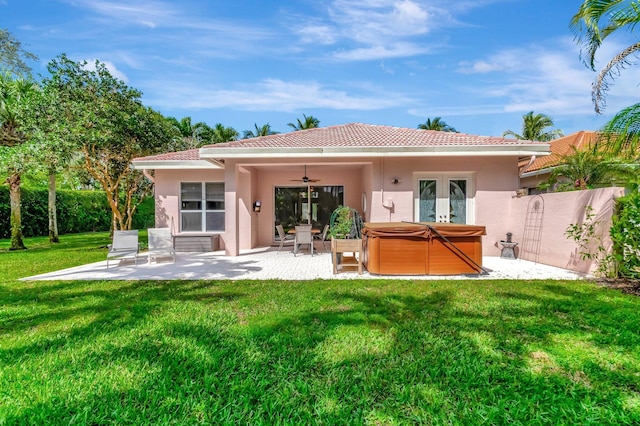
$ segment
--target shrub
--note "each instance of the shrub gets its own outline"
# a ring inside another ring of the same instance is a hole
[[[112,214],[104,192],[96,190],[84,190],[80,191],[66,190],[58,190],[56,194],[58,229],[60,234],[87,232],[106,231],[110,230]],[[21,207],[23,235],[27,237],[48,235],[48,189],[41,189],[21,188]],[[0,238],[10,238],[10,215],[9,192],[7,186],[0,186]],[[150,198],[142,203],[134,218],[133,229],[143,229],[154,225],[154,200]]]
[[[615,213],[613,217],[613,223],[610,232],[614,247],[614,254],[619,265],[619,272],[620,276],[630,278],[640,278],[640,192],[634,192],[617,199]]]

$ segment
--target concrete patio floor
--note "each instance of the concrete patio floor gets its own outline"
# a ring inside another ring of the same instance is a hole
[[[483,257],[483,265],[490,273],[481,275],[425,276],[394,276],[369,274],[365,269],[362,275],[350,271],[333,274],[330,253],[316,253],[313,257],[305,252],[296,256],[289,251],[279,251],[271,247],[243,251],[240,256],[233,257],[225,256],[223,251],[203,253],[177,253],[175,264],[169,258],[148,264],[146,253],[142,253],[136,265],[132,260],[110,261],[109,269],[106,268],[106,261],[99,262],[39,275],[22,278],[22,280],[192,280],[204,279],[208,280],[239,279],[272,280],[352,279],[520,279],[584,279],[585,275],[563,269],[519,259],[513,260],[496,257]]]

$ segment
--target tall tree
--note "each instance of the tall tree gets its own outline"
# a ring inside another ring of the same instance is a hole
[[[44,171],[48,177],[48,205],[49,239],[51,243],[59,243],[59,238],[57,222],[56,192],[56,175],[69,168],[74,157],[79,154],[79,147],[74,144],[70,130],[66,125],[65,121],[60,119],[67,113],[58,99],[56,87],[46,83],[36,92],[31,106],[25,113],[26,126],[37,144],[38,148],[34,154],[34,169]]]
[[[441,131],[448,132],[457,132],[457,130],[449,125],[439,117],[435,117],[434,119],[427,118],[426,122],[422,123],[417,126],[418,129],[429,130]]]
[[[212,133],[211,142],[214,143],[228,142],[237,140],[240,134],[232,127],[224,127],[221,123],[217,123],[213,128]]]
[[[5,181],[9,184],[10,202],[10,215],[11,237],[10,250],[21,250],[26,248],[22,239],[21,206],[21,175],[24,171],[31,155],[29,151],[30,144],[29,135],[25,132],[23,124],[23,112],[28,109],[32,93],[37,89],[37,85],[31,81],[20,78],[14,79],[7,73],[2,73],[0,77],[0,168],[7,177]]]
[[[547,130],[547,128],[554,126],[553,120],[549,116],[539,113],[534,115],[534,111],[531,111],[523,116],[522,133],[518,134],[511,130],[504,131],[502,136],[512,136],[520,140],[526,140],[547,142],[563,136],[563,132],[559,129]]]
[[[25,61],[38,61],[38,56],[23,49],[21,42],[14,37],[6,30],[0,28],[0,70],[16,76],[27,77],[31,77],[31,69]]]
[[[163,151],[171,143],[173,132],[165,117],[140,103],[141,93],[113,77],[102,62],[96,61],[95,66],[90,69],[85,62],[75,62],[62,55],[49,63],[48,68],[52,78],[46,83],[56,88],[58,100],[67,114],[62,118],[82,153],[84,166],[92,177],[99,182],[106,194],[113,216],[113,229],[130,229],[137,207],[150,192],[150,185],[141,172],[130,167],[130,163],[133,158]]]
[[[293,128],[295,131],[308,129],[315,128],[319,127],[320,120],[316,118],[311,115],[307,116],[303,113],[303,120],[297,118],[297,123],[288,123],[288,126]]]
[[[636,0],[584,0],[578,11],[571,20],[571,27],[576,35],[577,42],[582,45],[581,56],[585,64],[595,72],[595,56],[605,39],[612,34],[621,32],[625,30],[633,31],[640,20],[640,2]],[[610,81],[620,74],[621,70],[632,64],[631,58],[637,58],[640,51],[640,42],[636,42],[616,53],[613,57],[598,74],[592,86],[592,98],[596,112],[601,113],[606,105],[605,96]]]
[[[243,139],[253,138],[258,137],[272,135],[278,133],[271,130],[271,126],[268,123],[262,126],[259,126],[254,122],[255,132],[252,130],[245,130],[244,132]]]

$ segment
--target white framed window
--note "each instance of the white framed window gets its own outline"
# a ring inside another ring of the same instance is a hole
[[[225,214],[224,193],[224,182],[182,182],[180,188],[180,228],[181,232],[213,232],[224,231]]]

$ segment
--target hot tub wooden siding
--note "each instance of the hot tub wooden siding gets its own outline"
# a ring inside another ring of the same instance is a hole
[[[477,265],[482,266],[482,236],[487,234],[484,226],[450,224],[446,223],[429,223],[438,233],[445,237],[465,254],[460,253],[443,239],[430,230],[428,226],[420,224],[390,222],[392,223],[365,223],[363,230],[364,265],[370,273],[384,275],[448,275],[474,273],[479,273]],[[473,262],[466,258],[465,255],[469,257]]]

